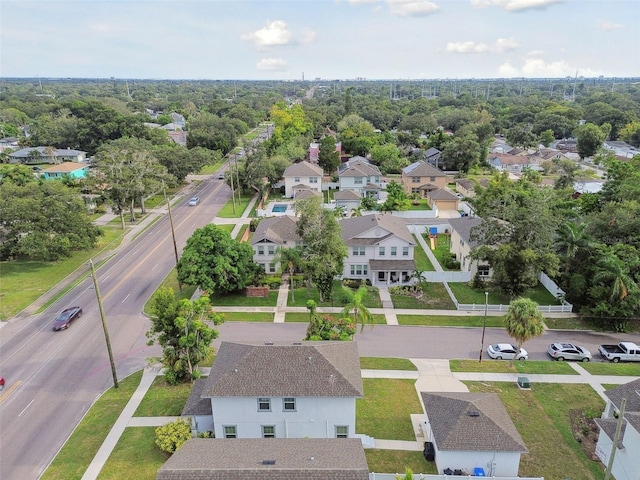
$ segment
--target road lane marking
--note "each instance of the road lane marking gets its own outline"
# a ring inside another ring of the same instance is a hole
[[[19,386],[22,384],[22,380],[18,380],[9,388],[0,395],[0,402],[1,404],[4,400],[6,398]]]
[[[151,271],[155,270],[158,266],[160,264],[156,263],[152,269]]]
[[[128,299],[131,294],[128,294],[122,301],[121,303],[123,304]]]
[[[35,397],[20,413],[18,416],[19,417],[21,417],[26,410],[34,403],[35,399]]]

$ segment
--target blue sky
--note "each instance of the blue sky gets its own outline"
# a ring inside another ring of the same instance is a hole
[[[299,79],[397,79],[551,77],[578,76],[640,77],[640,1],[634,0],[186,0],[177,2],[168,0],[0,0],[0,77],[49,77],[284,80]]]

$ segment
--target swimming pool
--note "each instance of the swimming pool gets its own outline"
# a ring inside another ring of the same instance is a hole
[[[285,204],[274,204],[272,208],[272,212],[277,213],[281,213],[286,212],[288,206]]]

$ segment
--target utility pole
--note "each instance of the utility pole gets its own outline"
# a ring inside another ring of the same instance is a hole
[[[485,309],[484,313],[483,326],[481,342],[481,347],[479,355],[479,363],[483,362],[482,361],[483,352],[484,348],[484,343],[486,327],[486,323],[488,307],[488,293],[489,292],[485,291]]]
[[[229,165],[230,181],[230,185],[232,192],[232,202],[233,212],[235,216],[236,211],[235,192],[234,188],[233,173],[233,166],[230,158],[228,163]]]
[[[114,383],[114,387],[116,390],[119,386],[116,371],[115,365],[108,332],[104,310],[97,280],[95,273],[95,267],[91,259],[89,262],[96,295],[100,313],[102,324],[106,342],[108,353]]]
[[[172,215],[171,206],[166,194],[166,190],[165,185],[163,180],[162,184],[163,188],[163,192],[164,198],[168,208],[168,213],[169,217],[172,236],[174,252],[176,267],[177,267],[179,260],[177,245],[175,234],[175,232]],[[182,291],[181,283],[178,279],[179,290]]]
[[[624,416],[626,404],[626,398],[622,398],[615,432],[610,454],[609,459],[606,470],[604,480],[609,480],[610,477],[615,455],[620,437],[622,424],[624,420]]]

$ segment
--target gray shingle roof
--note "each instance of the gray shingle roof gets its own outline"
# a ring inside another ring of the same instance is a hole
[[[407,176],[426,177],[446,177],[447,175],[439,169],[433,166],[426,162],[421,160],[413,163],[406,167],[402,169],[402,173]]]
[[[411,272],[415,270],[415,260],[370,260],[369,263],[370,269],[373,271],[383,271],[392,270],[409,271]]]
[[[156,480],[334,480],[368,480],[369,476],[368,466],[361,441],[355,438],[343,439],[208,439],[194,438],[185,443],[158,471]],[[265,465],[264,460],[276,463]]]
[[[466,216],[468,217],[453,218],[448,221],[449,224],[453,230],[457,232],[463,241],[473,246],[477,243],[475,242],[471,242],[470,239],[471,234],[471,230],[482,222],[482,219],[478,217],[470,217]]]
[[[595,418],[594,420],[601,430],[603,430],[608,437],[612,440],[615,436],[615,431],[617,427],[617,419],[613,418]],[[620,439],[617,446],[622,447],[622,439],[624,435],[627,425],[626,414],[621,427]]]
[[[444,201],[460,200],[457,196],[451,192],[447,190],[441,189],[437,189],[439,190],[434,190],[427,193],[428,197],[434,200],[446,200]]]
[[[202,378],[194,381],[191,391],[184,408],[181,413],[182,416],[199,415],[212,415],[212,410],[211,401],[207,398],[200,398],[207,379]]]
[[[339,167],[339,176],[344,177],[378,176],[382,176],[378,167],[369,163],[364,157],[357,156],[350,159]]]
[[[257,226],[252,239],[252,245],[262,242],[266,240],[282,246],[286,241],[295,242],[302,240],[296,232],[297,218],[286,215],[278,217],[272,217],[263,219]]]
[[[202,395],[204,397],[249,397],[272,396],[317,397],[363,397],[363,390],[357,346],[355,342],[303,342],[298,345],[279,343],[274,345],[222,342]]]
[[[638,379],[622,385],[608,390],[604,392],[607,397],[616,407],[616,408],[620,410],[622,398],[626,398],[627,402],[625,408],[625,412],[640,412],[640,388],[640,379]]]
[[[527,452],[526,446],[496,393],[464,393],[460,392],[442,393],[434,393],[420,392],[434,437],[435,442],[439,450],[448,451],[487,451],[510,452]]]
[[[391,235],[393,235],[404,240],[410,244],[415,246],[415,241],[408,229],[404,220],[389,214],[373,214],[364,216],[347,218],[341,220],[342,232],[342,238],[346,245],[356,245],[375,244]],[[372,234],[367,237],[359,237],[371,230],[373,230]],[[384,235],[383,229],[390,233]],[[376,234],[376,229],[380,230],[379,235]]]
[[[34,150],[38,151],[42,156],[49,156],[46,152],[49,147],[39,146],[37,147],[26,147],[15,152],[9,154],[10,157],[19,158],[29,157],[31,152]],[[87,152],[70,149],[55,149],[52,152],[54,156],[59,157],[68,157],[81,155]]]
[[[304,161],[290,165],[284,172],[283,177],[294,177],[323,176],[323,169],[318,166],[305,161]]]
[[[476,183],[471,180],[467,179],[458,179],[454,182],[458,185],[467,190],[469,190],[473,191],[475,184]]]
[[[337,200],[360,200],[362,199],[361,195],[356,192],[352,190],[346,189],[348,190],[343,190],[339,191],[334,194],[334,199]]]

